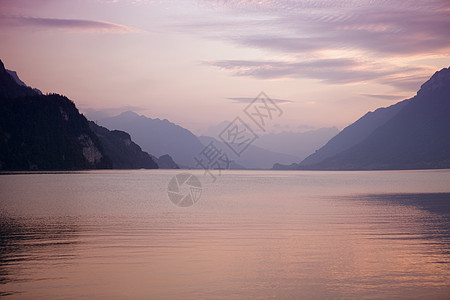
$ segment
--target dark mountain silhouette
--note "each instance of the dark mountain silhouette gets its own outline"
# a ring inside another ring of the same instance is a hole
[[[437,72],[425,83],[421,87],[416,96],[385,109],[378,110],[371,114],[370,113],[345,129],[346,135],[339,134],[315,154],[303,161],[298,168],[303,169],[354,170],[365,169],[413,169],[436,168],[450,168],[450,67]],[[370,119],[375,120],[372,125],[364,127],[360,124],[370,124]],[[352,136],[352,132],[366,133]],[[357,143],[355,143],[353,136],[356,136]],[[361,128],[366,128],[366,130],[357,130]],[[349,141],[350,147],[345,142]]]
[[[364,140],[379,127],[384,124],[393,117],[407,104],[410,99],[407,99],[385,108],[379,108],[373,112],[369,112],[352,124],[345,128],[323,146],[305,159],[298,165],[303,166],[316,164],[329,157],[331,157],[344,151],[356,145]]]
[[[37,89],[30,88],[20,79],[15,71],[6,70],[0,61],[0,161],[0,170],[69,170],[103,168],[132,169],[142,168],[151,169],[158,168],[158,162],[164,168],[179,168],[169,155],[163,155],[159,159],[143,151],[138,144],[133,142],[129,134],[122,131],[111,131],[92,122],[88,122],[84,116],[79,113],[73,102],[65,97],[56,94],[44,95]]]
[[[141,146],[143,150],[156,156],[160,156],[168,154],[181,166],[195,168],[194,157],[198,155],[204,147],[197,137],[193,133],[186,129],[167,120],[154,119],[143,116],[130,111],[128,111],[116,116],[98,120],[98,123],[108,128],[113,129],[123,130],[129,133],[133,139],[137,143]]]
[[[88,122],[78,111],[73,103],[65,97],[55,94],[43,96],[38,95],[15,98],[8,98],[0,97],[0,169],[5,170],[69,170],[103,168],[112,168],[111,162],[104,152],[101,144],[97,137],[89,128]]]
[[[166,154],[164,155],[163,155],[158,158],[154,158],[157,162],[160,169],[179,169],[179,167],[175,162],[170,155]]]
[[[104,127],[98,125],[91,121],[88,122],[91,129],[99,138],[104,148],[106,154],[112,161],[114,169],[157,169],[158,165],[148,153],[142,151],[140,147],[132,141],[130,135],[126,132],[115,130],[111,131]]]
[[[278,163],[274,163],[272,167],[272,170],[295,170],[299,169],[299,165],[298,163],[286,164]]]
[[[55,94],[43,95],[24,85],[19,85],[11,75],[6,71],[2,62],[0,60],[0,170],[69,170],[103,168],[109,168],[113,165],[104,152],[101,144],[97,137],[90,129],[86,118],[79,113],[73,102],[63,96]]]
[[[28,96],[37,95],[37,92],[30,88],[24,85],[19,85],[16,81],[8,72],[5,68],[3,63],[0,59],[0,94],[2,98],[14,98],[24,96]]]
[[[19,77],[16,71],[8,70],[6,70],[7,72],[14,80],[18,85],[28,87]],[[29,87],[38,94],[42,95],[42,93],[39,89],[33,88]]]
[[[18,85],[23,86],[27,86],[18,76],[16,71],[14,71],[6,69],[6,71],[14,80]]]

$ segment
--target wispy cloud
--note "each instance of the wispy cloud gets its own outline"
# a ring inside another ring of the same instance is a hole
[[[360,95],[372,98],[387,100],[398,100],[406,98],[404,96],[392,95],[374,94],[362,94]]]
[[[120,24],[103,21],[93,20],[71,19],[48,18],[44,18],[20,16],[0,16],[0,24],[3,26],[20,27],[48,28],[81,31],[125,33],[134,32],[138,32],[141,30]]]
[[[428,1],[412,0],[407,2],[362,0],[358,1],[342,0],[297,1],[291,0],[204,0],[206,4],[217,10],[217,18],[201,21],[188,21],[178,28],[211,39],[218,39],[238,45],[263,51],[267,57],[280,57],[284,59],[270,61],[245,59],[241,60],[223,60],[211,62],[210,64],[231,72],[236,76],[246,76],[261,79],[298,78],[302,77],[319,79],[328,83],[341,84],[365,82],[373,82],[390,85],[403,90],[417,89],[419,83],[428,77],[434,70],[407,61],[426,56],[447,57],[450,50],[450,2],[442,0],[432,0]]]
[[[207,63],[228,71],[232,71],[234,76],[246,76],[264,79],[303,78],[304,77],[318,79],[326,83],[335,84],[349,84],[373,81],[382,84],[390,85],[402,89],[417,88],[417,85],[424,81],[427,76],[431,75],[432,70],[426,68],[412,67],[397,67],[381,65],[364,61],[360,61],[356,59],[343,58],[341,59],[321,59],[306,61],[295,61],[291,62],[279,61],[234,60],[228,60],[209,62]],[[426,77],[419,75],[423,73],[427,73]]]
[[[239,44],[262,49],[292,53],[304,53],[304,51],[316,51],[324,49],[356,49],[380,54],[403,55],[410,55],[427,52],[445,51],[450,48],[450,2],[437,0],[425,1],[412,0],[407,3],[387,1],[299,1],[281,0],[243,1],[218,1],[206,1],[220,7],[225,7],[236,13],[254,13],[245,19],[247,24],[243,23],[242,18],[232,18],[215,20],[206,25],[204,21],[195,28],[198,32],[214,29],[214,23],[219,28],[232,28],[233,24],[239,23],[235,30],[228,31],[228,36],[223,38]],[[243,34],[243,27],[247,33]],[[193,22],[191,28],[197,23]],[[190,26],[183,29],[189,30]]]
[[[255,98],[241,97],[231,97],[233,98],[228,98],[226,99],[231,100],[235,103],[249,103],[255,100]],[[283,99],[277,99],[271,98],[271,99],[273,102],[281,104],[293,102],[294,101]]]

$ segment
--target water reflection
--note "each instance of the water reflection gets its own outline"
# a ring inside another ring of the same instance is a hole
[[[396,193],[392,194],[373,194],[361,195],[353,197],[345,197],[368,207],[377,206],[386,210],[383,220],[376,216],[372,221],[376,224],[376,231],[367,235],[375,239],[410,240],[429,247],[428,253],[436,258],[430,260],[431,263],[446,264],[450,263],[450,226],[450,193]],[[438,256],[432,253],[434,251],[440,252],[443,256]],[[407,210],[411,208],[415,210]]]
[[[376,202],[382,205],[387,205],[391,206],[394,205],[413,206],[417,208],[425,210],[435,214],[442,215],[448,217],[450,216],[450,193],[392,193],[388,194],[371,194],[365,195],[358,197],[359,200],[368,201],[372,203]]]
[[[0,187],[0,296],[38,299],[61,298],[131,298],[212,299],[235,298],[443,298],[450,293],[449,230],[450,193],[388,193],[384,191],[410,191],[426,178],[436,175],[422,190],[449,191],[441,172],[424,174],[412,172],[406,174],[372,172],[367,174],[289,173],[244,172],[224,177],[220,184],[205,188],[205,198],[190,209],[181,209],[170,202],[165,189],[173,173],[142,172],[116,173],[66,174],[68,175],[18,175],[1,178]],[[412,185],[410,177],[417,177]]]
[[[39,280],[43,278],[36,278],[33,273],[37,270],[61,263],[67,264],[75,255],[74,249],[77,242],[77,234],[79,230],[76,217],[15,217],[4,215],[0,216],[0,284],[6,284],[12,282],[21,282],[29,280]],[[6,296],[16,293],[15,291],[6,291],[2,289],[0,295]]]

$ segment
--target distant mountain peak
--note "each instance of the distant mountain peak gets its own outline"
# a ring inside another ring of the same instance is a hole
[[[132,141],[130,134],[124,131],[116,130],[111,131],[106,128],[89,121],[89,125],[91,129],[98,137],[102,143],[106,154],[112,161],[114,169],[137,169],[141,168],[148,169],[153,169],[158,168],[158,166],[153,158],[146,152],[142,151],[141,147]]]
[[[414,169],[450,168],[450,68],[444,68],[436,73],[422,85],[416,96],[408,100],[402,101],[385,109],[378,109],[371,114],[367,114],[354,123],[350,125],[323,147],[300,163],[299,169],[341,170]]]
[[[441,89],[445,87],[449,88],[450,76],[450,67],[448,68],[443,68],[442,70],[435,72],[431,78],[423,84],[417,94],[419,95],[423,93],[433,92],[434,91],[438,89]]]
[[[18,84],[22,86],[26,86],[26,85],[19,77],[16,71],[14,71],[6,69],[6,71],[16,82]]]
[[[127,117],[137,117],[141,116],[139,115],[135,112],[129,110],[124,112],[123,112],[118,115],[118,116]]]
[[[166,119],[162,120],[157,118],[153,119],[136,113],[132,111],[125,111],[117,116],[99,119],[99,124],[111,129],[118,129],[128,132],[132,136],[133,140],[141,146],[143,150],[158,157],[165,154],[169,154],[174,160],[182,166],[195,167],[195,163],[194,158],[204,147],[195,135],[188,130]]]
[[[0,97],[14,98],[24,96],[34,95],[39,94],[43,94],[39,90],[30,88],[23,83],[18,77],[16,73],[12,71],[6,70],[2,61],[0,59]]]

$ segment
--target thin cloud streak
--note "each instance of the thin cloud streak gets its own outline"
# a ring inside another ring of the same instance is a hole
[[[373,94],[362,94],[360,95],[364,96],[377,99],[390,100],[398,100],[403,99],[406,97],[395,95],[391,95]]]
[[[181,30],[193,30],[207,36],[214,30],[228,35],[215,37],[233,41],[238,44],[267,50],[301,54],[305,51],[316,51],[324,49],[358,49],[377,54],[404,55],[412,55],[426,52],[447,51],[450,47],[450,11],[450,4],[443,1],[431,1],[427,4],[416,1],[409,6],[384,2],[375,3],[362,0],[360,5],[351,1],[340,1],[336,4],[331,1],[322,1],[313,5],[307,1],[301,5],[315,8],[310,10],[301,9],[283,10],[287,7],[292,8],[299,7],[294,1],[286,1],[217,1],[209,1],[239,11],[244,8],[253,12],[253,19],[251,16],[244,21],[240,19],[222,19],[199,23],[193,22],[180,26]],[[223,28],[228,28],[227,32],[222,32]]]
[[[0,24],[3,26],[16,27],[53,28],[57,29],[81,31],[102,32],[128,33],[135,32],[140,32],[141,30],[123,25],[104,21],[93,20],[71,19],[45,18],[17,16],[0,16]]]
[[[349,84],[373,81],[377,83],[393,86],[400,89],[409,89],[416,86],[425,80],[421,73],[429,73],[433,71],[425,68],[411,67],[385,66],[381,67],[367,62],[363,62],[353,59],[343,58],[345,59],[321,59],[308,61],[298,62],[264,61],[240,60],[229,60],[210,62],[206,63],[228,71],[232,71],[234,76],[254,77],[254,78],[270,80],[292,78],[301,78],[305,77],[309,78],[318,79],[325,83],[334,84]]]
[[[231,72],[235,76],[245,76],[261,79],[312,78],[321,80],[326,83],[341,84],[371,82],[393,86],[399,89],[411,91],[417,88],[434,70],[425,66],[407,63],[418,57],[430,56],[447,57],[450,49],[450,2],[439,0],[424,1],[412,0],[407,3],[387,1],[310,1],[276,0],[247,1],[235,0],[205,0],[206,3],[220,12],[217,18],[204,21],[188,21],[179,30],[199,35],[207,39],[215,39],[256,50],[262,50],[267,57],[284,57],[283,61],[240,59],[214,61],[209,64]]]
[[[231,97],[226,99],[231,100],[234,102],[232,103],[250,103],[255,100],[255,98],[241,97]],[[290,103],[294,101],[283,99],[278,99],[270,98],[273,102],[281,104]]]

